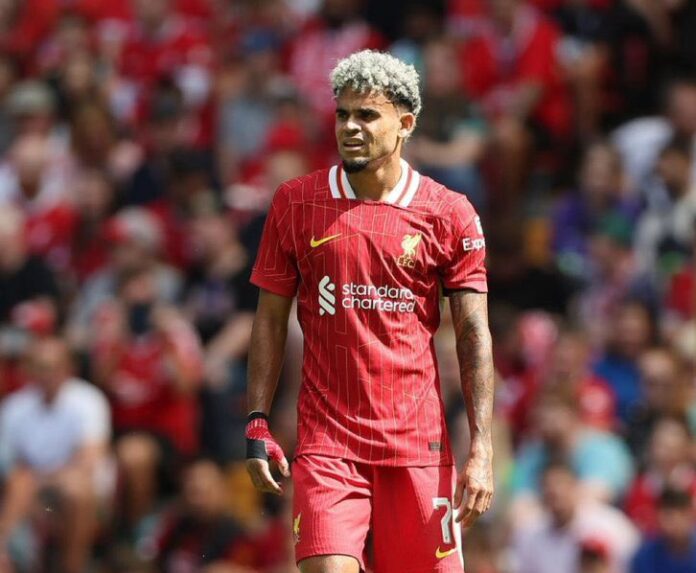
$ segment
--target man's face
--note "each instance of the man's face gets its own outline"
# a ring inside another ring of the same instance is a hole
[[[542,483],[542,498],[545,506],[559,525],[565,525],[572,517],[575,509],[577,489],[577,482],[575,477],[567,471],[555,468],[550,470],[543,476]]]
[[[659,508],[658,513],[658,529],[669,542],[677,544],[683,543],[690,538],[693,530],[694,516],[694,510],[689,507],[684,508]]]
[[[38,384],[48,395],[53,394],[70,375],[70,367],[67,348],[61,343],[54,341],[44,341],[36,344],[29,357],[29,373],[34,382]]]
[[[346,89],[337,98],[335,128],[338,150],[343,162],[345,170],[350,173],[359,171],[371,165],[377,166],[397,149],[401,140],[412,130],[415,120],[413,114],[401,110],[383,94],[365,94]]]

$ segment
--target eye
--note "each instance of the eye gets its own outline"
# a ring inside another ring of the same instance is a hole
[[[364,121],[371,121],[379,117],[379,114],[373,110],[360,110],[358,115],[361,120]]]
[[[344,110],[337,110],[336,113],[336,118],[339,120],[343,121],[347,119],[348,115],[348,113]]]

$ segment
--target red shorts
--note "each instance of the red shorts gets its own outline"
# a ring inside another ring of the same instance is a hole
[[[294,498],[293,505],[293,530],[297,563],[306,558],[322,555],[346,555],[355,557],[365,571],[365,543],[369,529],[372,534],[375,573],[463,572],[460,527],[455,523],[452,503],[456,474],[454,466],[434,467],[384,467],[358,463],[343,459],[312,455],[298,456],[293,465]]]

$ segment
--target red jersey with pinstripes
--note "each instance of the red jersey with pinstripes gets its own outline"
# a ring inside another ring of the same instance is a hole
[[[358,200],[340,165],[284,183],[274,195],[251,280],[256,285],[278,295],[297,298],[297,313],[304,335],[303,376],[298,405],[298,454],[321,454],[370,464],[396,466],[451,465],[452,457],[445,422],[433,338],[440,321],[440,298],[442,290],[469,289],[486,292],[485,244],[478,216],[464,195],[458,194],[423,176],[403,162],[401,179],[385,201]]]

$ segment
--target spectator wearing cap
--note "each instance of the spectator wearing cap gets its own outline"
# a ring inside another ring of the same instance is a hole
[[[667,488],[661,494],[658,504],[658,528],[657,535],[644,541],[632,561],[630,573],[691,573],[696,570],[696,530],[694,526],[696,519],[694,508],[694,498],[690,492],[682,490]]]
[[[6,104],[10,113],[14,118],[16,132],[20,134],[35,134],[45,136],[50,134],[55,127],[55,116],[57,109],[56,97],[46,84],[41,81],[30,79],[17,84],[8,95]]]
[[[162,229],[156,217],[146,209],[133,207],[120,211],[109,220],[106,229],[108,241],[111,247],[107,264],[81,287],[69,316],[68,333],[73,345],[77,348],[86,349],[90,339],[90,331],[97,309],[105,302],[115,297],[124,279],[136,272],[147,270],[152,273],[158,300],[171,303],[176,301],[181,291],[182,281],[179,273],[161,260],[163,241]]]
[[[560,461],[547,464],[542,473],[542,494],[543,512],[536,523],[528,524],[513,534],[512,555],[514,573],[586,573],[581,567],[581,555],[589,549],[609,557],[613,573],[626,573],[629,561],[639,542],[639,535],[625,515],[614,507],[596,500],[588,500],[582,495],[579,481],[572,469]]]
[[[5,400],[0,409],[0,447],[5,482],[0,510],[0,554],[35,564],[40,555],[17,555],[19,528],[34,515],[47,514],[37,510],[41,503],[59,516],[43,524],[57,542],[60,553],[61,571],[76,573],[83,571],[89,560],[96,533],[99,498],[104,502],[108,493],[108,480],[104,481],[108,467],[107,448],[110,435],[110,419],[108,405],[103,395],[94,386],[73,376],[69,349],[61,339],[50,337],[37,340],[28,351],[28,373],[31,384]]]

